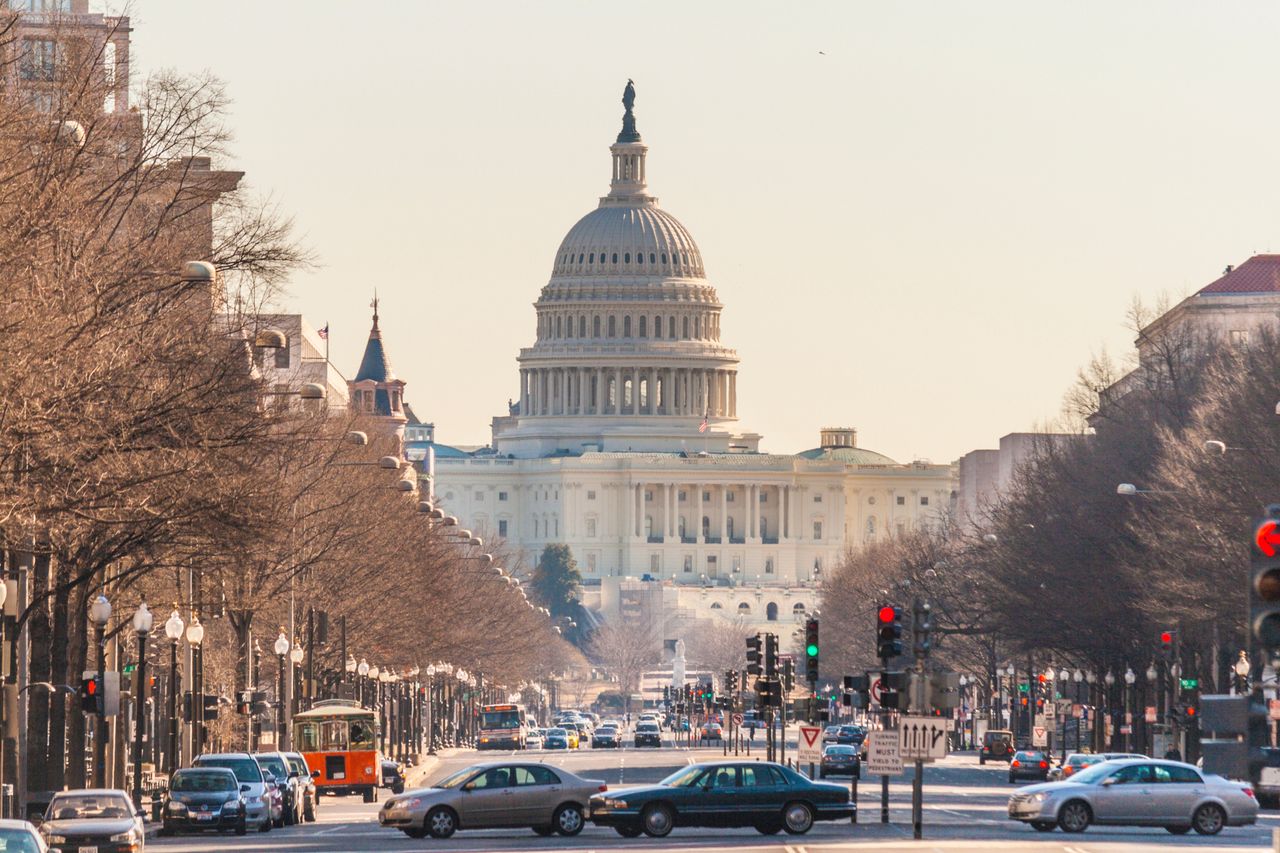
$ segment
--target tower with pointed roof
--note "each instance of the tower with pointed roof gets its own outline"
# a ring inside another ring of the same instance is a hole
[[[405,425],[408,421],[403,402],[404,382],[396,378],[385,349],[379,324],[378,301],[376,295],[372,303],[373,311],[372,326],[360,365],[354,379],[348,382],[350,404],[353,411],[371,420],[378,428],[379,435],[370,435],[371,440],[380,437],[394,439],[397,455],[403,442]]]

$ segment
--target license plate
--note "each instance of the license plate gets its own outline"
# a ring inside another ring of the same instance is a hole
[[[79,846],[78,849],[78,853],[98,853],[98,846]]]
[[[214,816],[212,813],[198,813],[196,817],[200,821],[209,821],[213,820]]]

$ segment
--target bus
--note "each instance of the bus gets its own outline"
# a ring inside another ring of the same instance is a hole
[[[376,802],[380,771],[377,749],[377,723],[375,713],[350,700],[334,699],[318,701],[311,709],[297,713],[293,718],[293,745],[304,757],[315,778],[318,795],[326,793],[333,795],[361,793],[365,802]]]
[[[477,749],[525,749],[525,729],[526,713],[524,707],[519,704],[497,704],[481,706],[479,735]]]

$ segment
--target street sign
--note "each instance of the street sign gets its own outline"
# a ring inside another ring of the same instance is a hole
[[[927,717],[903,717],[899,725],[900,747],[901,757],[905,760],[931,761],[945,757],[947,753],[947,734],[951,723],[950,719]]]
[[[871,731],[867,737],[867,759],[864,772],[873,775],[899,775],[904,770],[899,748],[899,736],[897,731]]]
[[[1032,730],[1032,745],[1036,747],[1048,747],[1048,731],[1046,727],[1036,726]]]
[[[821,760],[822,745],[821,741],[822,727],[800,725],[799,730],[799,737],[798,742],[799,748],[797,761],[801,764],[808,763],[818,764]]]
[[[1045,705],[1045,710],[1043,716],[1048,720],[1052,720],[1056,715],[1056,704],[1052,702],[1047,702]]]
[[[744,715],[741,713],[734,713],[732,716],[732,722],[735,727],[742,727],[744,720]]]
[[[1033,721],[1033,726],[1047,727],[1048,725],[1046,714],[1036,714]]]
[[[1132,733],[1132,725],[1121,725],[1119,728],[1119,733],[1122,734],[1127,735]]]
[[[1157,721],[1157,710],[1155,706],[1145,706],[1144,713],[1144,718],[1146,722],[1153,723]]]
[[[870,688],[870,694],[872,702],[878,705],[882,704],[882,699],[884,688],[882,678],[876,677],[873,681]]]

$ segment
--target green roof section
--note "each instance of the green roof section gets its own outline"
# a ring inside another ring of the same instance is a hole
[[[887,456],[864,448],[839,446],[841,447],[820,447],[803,451],[795,455],[800,457],[813,460],[836,461],[849,465],[866,466],[896,466],[900,464]]]

